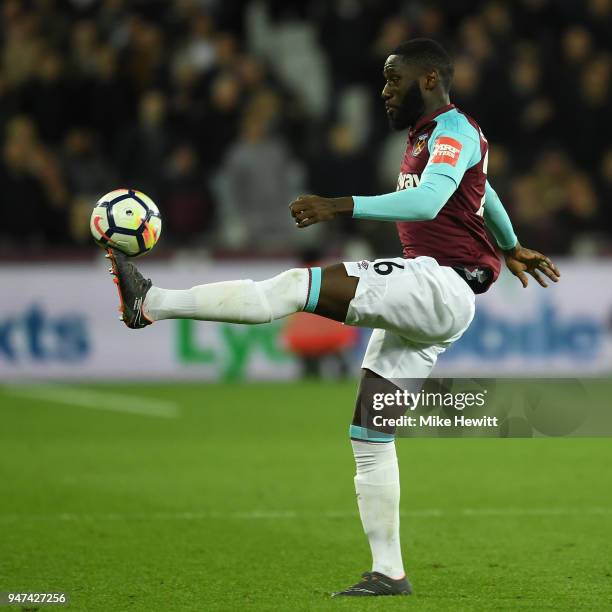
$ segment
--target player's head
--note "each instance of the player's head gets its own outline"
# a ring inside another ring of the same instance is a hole
[[[426,109],[428,98],[435,101],[447,99],[453,75],[453,64],[450,57],[441,45],[430,39],[419,38],[410,40],[399,45],[386,60],[384,68],[385,85],[382,92],[390,124],[393,129],[402,130],[414,125]]]

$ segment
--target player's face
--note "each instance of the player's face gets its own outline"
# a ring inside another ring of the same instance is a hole
[[[423,114],[425,109],[425,102],[419,86],[419,74],[415,66],[405,63],[400,56],[390,55],[385,63],[383,74],[386,82],[381,95],[385,101],[385,107],[390,125],[394,130],[404,130],[414,125]]]

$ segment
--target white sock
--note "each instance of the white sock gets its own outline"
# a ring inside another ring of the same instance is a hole
[[[257,282],[250,280],[240,280],[214,283],[196,286],[188,290],[168,290],[153,286],[147,293],[143,306],[144,314],[153,321],[167,319],[187,318],[200,320],[255,324],[268,322],[302,310],[307,302],[310,283],[310,271],[306,268],[288,270],[268,280]]]
[[[373,443],[351,440],[356,464],[355,486],[360,514],[364,530],[368,538],[373,558],[372,571],[379,572],[394,579],[405,577],[401,553],[399,531],[399,508],[400,494],[399,471],[395,446],[395,442]]]

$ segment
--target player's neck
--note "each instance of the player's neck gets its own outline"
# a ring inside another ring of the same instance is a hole
[[[419,121],[424,117],[426,117],[435,113],[440,109],[450,104],[450,100],[448,95],[440,95],[427,100],[425,100],[425,105],[424,111],[422,115],[419,119]]]

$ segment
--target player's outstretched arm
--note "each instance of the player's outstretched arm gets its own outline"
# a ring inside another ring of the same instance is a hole
[[[314,195],[301,196],[290,204],[290,211],[298,227],[302,228],[343,215],[349,215],[356,219],[362,219],[394,222],[399,221],[424,221],[434,219],[457,188],[456,182],[450,177],[432,172],[425,171],[422,176],[422,181],[418,187],[376,196],[354,196],[334,198],[326,198]]]

